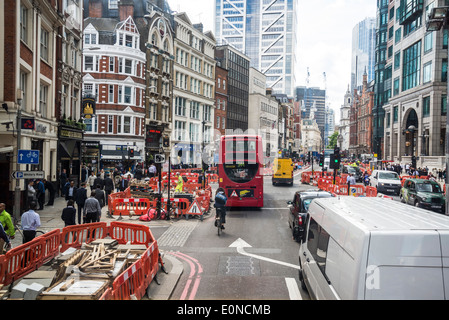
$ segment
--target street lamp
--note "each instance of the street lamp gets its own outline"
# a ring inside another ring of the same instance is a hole
[[[449,11],[449,6],[443,6],[441,7],[436,7],[432,9],[428,17],[428,20],[426,24],[426,29],[429,33],[429,31],[438,31],[442,29],[447,27],[448,23]],[[445,154],[446,170],[446,182],[445,180],[446,189],[445,214],[449,216],[449,177],[448,173],[449,165],[449,115],[446,110],[446,144],[445,148],[446,156]],[[449,97],[449,77],[447,77],[447,96],[447,100]],[[448,53],[449,55],[449,48]],[[449,75],[449,69],[448,72]]]
[[[414,143],[415,137],[415,133],[417,129],[415,126],[411,125],[410,125],[407,130],[407,132],[411,133],[412,138],[411,143],[411,150],[412,150],[411,154],[412,164],[412,168],[416,170],[416,162],[415,149],[414,151],[415,145],[415,141]]]

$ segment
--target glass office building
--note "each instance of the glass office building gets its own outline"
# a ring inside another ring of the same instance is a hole
[[[216,18],[215,27],[215,33],[218,45],[231,45],[251,58],[251,66],[265,74],[267,78],[267,86],[272,87],[274,93],[282,93],[293,97],[294,93],[295,79],[294,73],[296,60],[296,50],[297,40],[294,31],[297,27],[297,0],[216,0],[215,13]]]

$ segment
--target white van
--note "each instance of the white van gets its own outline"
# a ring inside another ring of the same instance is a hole
[[[392,194],[399,195],[402,187],[401,182],[400,176],[396,172],[387,170],[374,170],[370,177],[370,185],[377,188],[377,191],[380,193]]]
[[[310,217],[307,228],[307,235],[300,247],[299,256],[300,267],[299,278],[303,287],[313,299],[386,300],[449,299],[449,217],[419,208],[411,207],[391,199],[377,198],[340,197],[318,198],[312,201],[308,210]]]

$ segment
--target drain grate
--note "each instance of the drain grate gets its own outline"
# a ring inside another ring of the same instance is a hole
[[[260,268],[259,261],[251,257],[241,256],[221,256],[219,264],[219,272],[221,275],[240,276],[256,276],[260,275]]]

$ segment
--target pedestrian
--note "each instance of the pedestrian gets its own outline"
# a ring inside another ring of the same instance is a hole
[[[120,186],[119,190],[122,191],[126,190],[128,187],[128,180],[126,176],[122,175],[121,179]]]
[[[66,194],[65,199],[66,201],[70,200],[74,200],[75,199],[76,191],[77,193],[77,188],[74,183],[74,180],[71,180],[69,185],[66,189]]]
[[[143,173],[142,169],[141,169],[140,165],[138,166],[137,167],[135,171],[134,178],[138,181],[140,181],[142,179]]]
[[[120,174],[118,174],[114,176],[114,183],[116,192],[119,192],[120,190],[120,189],[122,178]]]
[[[37,210],[42,210],[44,209],[45,195],[45,187],[43,182],[41,179],[37,179],[37,200],[39,205],[39,209]]]
[[[102,177],[101,178],[101,173],[98,173],[97,176],[94,181],[94,185],[93,185],[95,189],[98,185],[100,185],[100,189],[103,190],[104,186],[104,181]]]
[[[61,196],[65,196],[65,188],[67,181],[67,176],[66,169],[62,169],[62,171],[60,175],[60,186]]]
[[[78,220],[78,224],[81,224],[81,218],[83,214],[82,212],[85,204],[85,202],[87,199],[87,195],[86,182],[82,182],[80,188],[76,190],[74,201],[76,202],[77,206]]]
[[[84,219],[84,223],[86,223],[97,222],[101,216],[101,209],[100,204],[96,198],[96,192],[95,190],[91,192],[91,196],[85,202],[83,214]]]
[[[100,185],[97,185],[97,188],[95,190],[95,197],[99,202],[101,208],[105,206],[106,201],[105,200],[105,192],[101,189]]]
[[[10,239],[14,239],[15,235],[15,228],[13,223],[12,222],[11,215],[5,210],[6,206],[5,203],[0,203],[0,222]]]
[[[175,189],[175,193],[176,192],[182,193],[183,191],[183,183],[184,181],[182,177],[179,172],[177,172],[177,176],[178,178],[177,185]]]
[[[46,205],[48,206],[52,206],[54,205],[55,193],[56,192],[54,187],[53,184],[45,179],[43,179],[44,185],[47,191],[48,189],[49,193],[49,199]]]
[[[65,223],[65,227],[73,225],[76,225],[76,210],[74,207],[74,201],[72,200],[68,200],[67,203],[67,207],[63,209],[62,213],[61,218],[64,222]]]
[[[21,225],[23,232],[23,243],[29,242],[30,241],[34,239],[36,235],[36,229],[41,226],[40,218],[39,214],[35,211],[37,207],[37,203],[34,201],[30,203],[30,209],[22,214],[21,219]]]
[[[108,197],[112,192],[114,189],[114,182],[109,173],[106,173],[106,176],[104,180],[105,201],[106,206],[108,203]]]
[[[31,202],[32,201],[37,201],[36,192],[37,192],[34,186],[35,185],[35,181],[34,180],[30,180],[28,181],[27,196],[28,200],[27,204],[29,205]]]
[[[90,188],[90,191],[93,191],[94,189],[94,184],[96,177],[95,173],[93,172],[95,171],[91,171],[91,174],[88,179],[88,184]]]
[[[151,177],[155,177],[157,172],[157,169],[154,163],[151,163],[149,168],[148,170],[150,179]]]
[[[11,242],[8,236],[4,230],[2,225],[0,223],[0,255],[4,254],[4,250],[5,245],[6,242],[6,247],[5,249],[8,250],[11,248]]]
[[[88,171],[85,165],[83,165],[81,170],[81,174],[80,181],[83,182],[87,182],[88,176]]]

